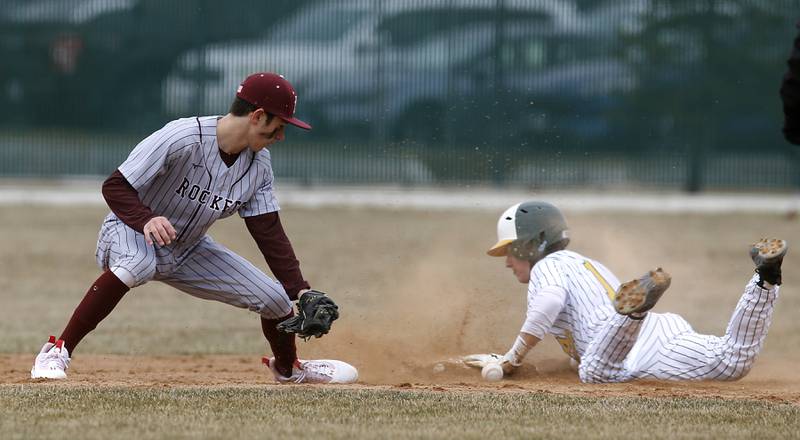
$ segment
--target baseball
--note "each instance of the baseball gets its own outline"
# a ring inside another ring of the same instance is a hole
[[[436,363],[433,368],[433,373],[438,374],[439,374],[445,371],[445,367],[443,363]]]
[[[491,382],[500,381],[503,377],[503,372],[502,368],[499,363],[494,362],[490,362],[485,365],[482,369],[481,374],[484,379]]]

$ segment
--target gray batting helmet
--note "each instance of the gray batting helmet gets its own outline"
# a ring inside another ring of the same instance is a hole
[[[486,252],[492,256],[505,256],[509,253],[517,258],[534,262],[539,260],[558,244],[559,249],[564,249],[569,242],[569,234],[566,222],[560,210],[551,204],[539,201],[530,201],[517,204],[507,209],[500,217],[498,221],[498,242]]]

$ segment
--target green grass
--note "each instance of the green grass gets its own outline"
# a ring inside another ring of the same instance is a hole
[[[402,438],[609,438],[792,438],[800,433],[800,408],[792,405],[738,400],[622,398],[587,398],[561,395],[507,392],[347,389],[302,387],[137,389],[133,388],[76,388],[37,384],[0,387],[0,431],[5,439],[40,438],[76,439],[153,438],[301,438],[305,439]]]

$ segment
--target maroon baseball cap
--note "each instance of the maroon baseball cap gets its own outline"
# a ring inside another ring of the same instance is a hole
[[[312,129],[309,124],[294,117],[297,95],[293,87],[282,75],[267,72],[253,74],[247,77],[238,88],[236,96],[253,105],[260,107],[266,112],[279,117],[288,123],[307,130]]]

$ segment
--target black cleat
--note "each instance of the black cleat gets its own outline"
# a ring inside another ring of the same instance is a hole
[[[649,272],[639,279],[634,280],[621,284],[616,293],[613,303],[615,309],[618,313],[623,315],[640,314],[648,311],[653,308],[662,295],[670,285],[671,281],[671,276],[660,268]]]
[[[788,249],[788,244],[785,240],[777,239],[763,239],[753,244],[750,251],[750,255],[756,267],[755,272],[759,274],[759,287],[765,288],[763,284],[766,282],[772,285],[779,285],[782,283],[781,274],[781,269],[782,261]]]

